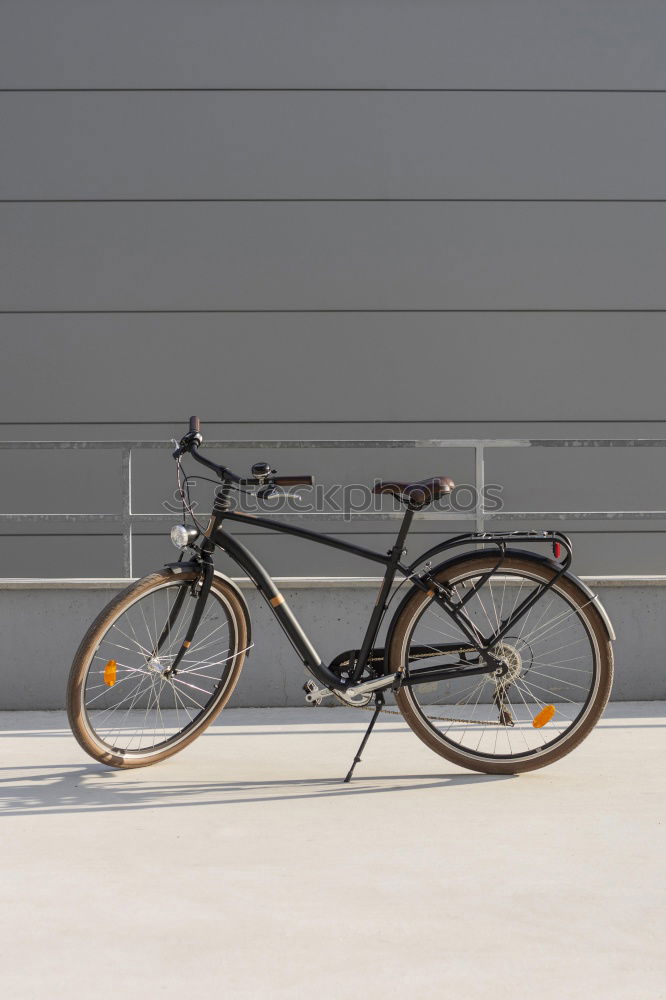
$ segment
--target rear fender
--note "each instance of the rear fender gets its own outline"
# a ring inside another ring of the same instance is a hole
[[[609,640],[614,641],[616,636],[610,619],[598,596],[584,583],[580,579],[567,571],[560,575],[575,584],[595,605],[607,633]],[[389,673],[388,657],[393,635],[399,618],[405,607],[415,593],[422,593],[422,587],[414,585],[405,595],[396,610],[388,626],[385,643],[384,672]],[[443,562],[419,575],[418,579],[424,582],[430,577],[434,577],[454,566],[459,567],[466,562],[472,562],[478,558],[479,552],[471,552],[463,555],[459,555]],[[540,566],[546,566],[559,574],[562,566],[554,560],[526,550],[518,549],[506,549],[505,557],[519,557]],[[500,567],[497,572],[502,572]]]

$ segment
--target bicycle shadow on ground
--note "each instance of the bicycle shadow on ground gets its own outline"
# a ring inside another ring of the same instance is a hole
[[[342,782],[343,775],[333,778],[288,778],[264,780],[182,781],[156,780],[141,773],[110,770],[98,764],[65,766],[59,765],[21,766],[0,769],[0,816],[23,816],[165,809],[235,806],[262,803],[282,804],[287,801],[345,796],[363,796],[430,789],[442,789],[489,782],[513,780],[516,776],[467,773],[436,774],[364,775],[359,771],[348,785]],[[7,771],[15,772],[13,777],[5,775]]]

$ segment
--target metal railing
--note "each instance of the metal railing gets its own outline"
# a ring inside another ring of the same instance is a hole
[[[474,482],[476,501],[474,508],[467,511],[421,511],[416,518],[435,520],[474,521],[476,531],[483,531],[487,521],[612,520],[666,520],[666,510],[562,511],[489,511],[484,508],[485,470],[485,453],[488,449],[507,448],[666,448],[666,439],[605,439],[571,438],[566,439],[401,439],[379,440],[356,439],[340,440],[319,439],[309,440],[244,440],[206,441],[206,449],[237,449],[254,450],[287,449],[460,448],[473,450],[475,458]],[[11,525],[21,523],[106,523],[117,525],[122,539],[122,571],[125,578],[133,577],[133,526],[142,523],[174,522],[174,513],[135,513],[132,508],[132,451],[173,448],[172,442],[163,441],[126,441],[0,441],[0,450],[111,450],[120,452],[121,492],[121,511],[117,513],[100,513],[34,514],[20,513],[0,514],[0,525]],[[317,512],[313,515],[322,520],[340,520],[344,518],[386,520],[403,517],[399,512],[381,511],[377,512]],[[290,512],[279,516],[289,518],[313,517],[305,512]]]

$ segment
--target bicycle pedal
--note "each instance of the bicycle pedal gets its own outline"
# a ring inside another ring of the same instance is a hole
[[[321,705],[323,698],[330,695],[332,692],[326,688],[319,688],[313,680],[309,679],[304,683],[303,687],[306,697],[306,702],[314,707]]]

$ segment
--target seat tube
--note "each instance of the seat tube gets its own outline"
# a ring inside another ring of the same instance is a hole
[[[360,678],[370,655],[378,633],[382,618],[386,609],[387,601],[403,551],[403,546],[412,522],[414,511],[411,507],[407,507],[394,545],[389,552],[389,559],[366,632],[353,673],[353,682],[357,682]]]

